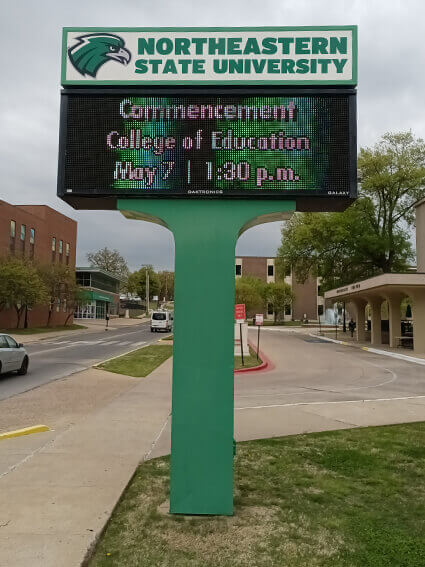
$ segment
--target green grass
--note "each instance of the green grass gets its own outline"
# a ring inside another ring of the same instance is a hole
[[[169,458],[161,458],[146,462],[139,467],[116,509],[89,563],[91,567],[424,567],[425,559],[425,423],[347,430],[256,441],[238,444],[235,462],[235,517],[192,517],[186,518],[159,513],[158,508],[168,499],[169,481]]]
[[[173,340],[173,335],[168,335],[170,336],[165,337],[162,339],[160,340],[166,341]]]
[[[97,366],[108,371],[129,376],[138,377],[145,377],[172,355],[172,345],[151,345],[139,349],[126,355],[121,356],[115,359]]]
[[[257,357],[256,350],[252,349],[249,345],[250,356],[244,356],[244,365],[242,365],[242,361],[241,356],[234,356],[234,370],[238,370],[242,368],[247,368],[254,367],[260,365],[262,362],[261,356],[258,360]]]
[[[81,329],[84,329],[88,328],[82,325],[74,324],[64,326],[42,327],[34,327],[25,329],[19,328],[21,329],[11,329],[1,330],[0,332],[5,332],[10,334],[23,335],[29,335],[33,334],[54,332],[63,331],[69,331]]]

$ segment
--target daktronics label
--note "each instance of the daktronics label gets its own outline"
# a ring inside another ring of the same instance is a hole
[[[305,195],[348,196],[352,194],[354,152],[350,138],[350,127],[354,114],[354,96],[341,95],[276,96],[196,96],[174,97],[63,95],[64,137],[60,168],[60,194],[132,196],[237,197],[256,196],[260,198]]]

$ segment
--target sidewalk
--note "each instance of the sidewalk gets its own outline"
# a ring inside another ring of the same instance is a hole
[[[14,334],[12,330],[7,332],[17,341],[25,345],[40,341],[47,340],[52,338],[67,337],[71,337],[88,333],[101,331],[105,329],[105,320],[74,320],[75,324],[83,325],[86,329],[65,330],[42,333],[38,333],[27,335]],[[141,324],[149,320],[148,318],[136,319],[117,318],[109,320],[109,330],[113,330],[125,327],[129,327]]]
[[[146,378],[134,379],[134,387],[119,395],[107,405],[58,434],[47,431],[45,444],[10,472],[0,477],[0,567],[77,567],[104,527],[113,509],[140,461],[149,455],[169,417],[171,405],[171,358]],[[1,441],[2,455],[22,452],[36,439],[35,435]],[[83,374],[104,371],[90,369]]]
[[[391,347],[387,344],[373,345],[369,342],[359,342],[348,333],[339,332],[337,336],[336,334],[324,333],[320,334],[318,333],[308,333],[312,336],[320,338],[337,344],[341,344],[345,346],[349,346],[372,352],[386,356],[390,356],[408,361],[425,364],[425,355],[414,353],[413,350],[400,347],[398,348]]]

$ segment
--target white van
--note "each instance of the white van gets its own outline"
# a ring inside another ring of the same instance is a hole
[[[173,327],[173,312],[162,310],[157,311],[153,311],[151,317],[151,332],[155,332],[162,331],[170,332]]]

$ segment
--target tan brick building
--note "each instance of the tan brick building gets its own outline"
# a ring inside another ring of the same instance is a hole
[[[69,266],[71,270],[75,271],[76,255],[77,222],[45,205],[12,205],[0,199],[0,257],[11,256],[26,258],[38,264],[45,265],[53,263],[58,263]],[[37,306],[28,313],[28,326],[43,326],[47,323],[48,306]],[[0,311],[0,328],[11,328],[16,326],[16,312],[12,309]],[[52,316],[51,325],[63,325],[68,316],[65,305],[58,304]],[[72,318],[67,322],[72,322]]]
[[[319,282],[318,278],[308,278],[305,283],[298,283],[293,275],[290,274],[285,277],[285,282],[291,285],[295,298],[292,308],[287,310],[285,314],[285,320],[302,320],[306,316],[309,321],[318,321],[318,314],[323,315],[323,298],[319,294]],[[267,283],[271,283],[276,281],[275,257],[238,256],[235,260],[235,277],[249,276],[258,278]],[[273,310],[269,307],[266,315],[268,319],[273,319],[274,315]]]

